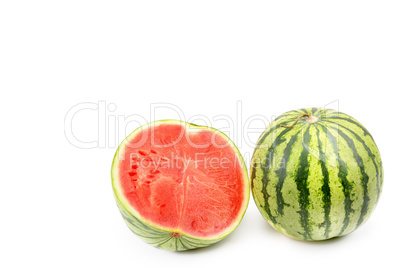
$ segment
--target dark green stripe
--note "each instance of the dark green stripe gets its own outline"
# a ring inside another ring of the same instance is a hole
[[[301,109],[300,110],[307,114],[310,113],[306,110],[308,109],[303,108]]]
[[[132,232],[133,233],[139,237],[146,239],[157,240],[161,238],[161,236],[157,237],[153,237],[140,234],[132,229],[133,228],[129,228]]]
[[[276,189],[277,204],[278,208],[278,213],[279,215],[283,215],[283,210],[285,203],[283,199],[282,190],[285,178],[286,178],[287,174],[286,172],[287,166],[288,161],[292,152],[292,147],[295,143],[300,132],[295,133],[289,141],[286,146],[283,155],[282,159],[280,163],[280,168],[274,172],[278,175],[278,182],[275,187]],[[276,148],[273,148],[270,154],[274,155],[274,149]],[[281,140],[279,144],[287,140],[284,139],[282,140]]]
[[[289,119],[281,123],[277,123],[267,132],[262,134],[259,138],[259,140],[254,151],[253,156],[255,152],[258,149],[261,144],[265,142],[265,140],[269,134],[270,134],[276,129],[280,128],[282,124],[285,125],[292,124],[300,114],[300,112],[296,110],[292,110],[292,111],[287,112],[277,117],[273,122],[278,121],[283,118],[286,117]],[[294,115],[290,114],[292,113],[297,113]]]
[[[339,120],[343,120],[355,125],[356,126],[360,128],[363,132],[365,136],[368,135],[373,141],[375,143],[374,139],[364,126],[363,126],[358,122],[355,120],[350,118],[346,118],[337,116],[329,116],[331,117],[326,117],[326,119],[332,119]],[[345,114],[344,114],[342,115],[349,116]],[[330,121],[331,122],[335,123],[336,122]]]
[[[362,159],[358,152],[352,139],[349,137],[344,133],[338,129],[338,132],[341,136],[347,143],[347,144],[352,151],[353,152],[353,156],[355,160],[356,161],[362,175],[363,198],[363,202],[359,219],[357,223],[356,228],[363,222],[364,218],[367,213],[368,209],[368,204],[370,200],[369,196],[368,195],[368,185],[369,177],[366,173],[364,168],[364,164]]]
[[[211,244],[211,242],[205,241],[200,240],[198,241],[191,241],[188,237],[182,236],[183,237],[179,238],[181,244],[188,249],[190,249],[204,247],[211,245]],[[218,242],[220,240],[217,240],[213,242],[212,243]],[[189,245],[187,246],[183,245],[185,244]]]
[[[135,227],[144,231],[144,228],[147,232],[152,233],[158,235],[161,233],[151,228],[140,221],[136,219],[133,217],[133,220],[132,218],[127,217],[124,213],[121,212],[121,214],[126,221],[127,221]],[[134,219],[135,219],[135,221],[134,223]],[[141,226],[138,226],[139,225]]]
[[[154,234],[160,234],[160,231],[153,228],[152,228],[139,220],[133,215],[122,205],[120,200],[117,198],[115,199],[120,212],[123,217],[124,218],[128,220],[131,224],[138,228],[144,230],[148,230],[146,231],[151,232]]]
[[[147,233],[150,235],[146,235],[140,234],[135,231],[131,228],[129,229],[135,234],[141,237],[149,239],[157,239],[161,237],[161,233],[155,233],[157,232],[151,233],[152,232]],[[126,224],[130,224],[135,228],[140,229],[133,221],[122,214],[124,219],[126,220]],[[152,236],[152,235],[156,235],[157,236]]]
[[[316,114],[314,113],[318,110],[316,109],[318,108],[314,107],[313,106],[311,114],[314,115]]]
[[[179,238],[177,239],[185,250],[192,249],[188,247],[183,243],[183,239],[181,238]]]
[[[323,192],[324,214],[324,221],[321,226],[325,226],[325,232],[324,234],[327,239],[329,236],[329,231],[331,223],[329,217],[331,206],[331,195],[329,183],[329,174],[327,169],[325,155],[322,149],[322,143],[320,139],[319,134],[320,130],[317,126],[317,136],[318,142],[319,156],[319,160],[323,177],[323,184],[321,188],[322,194]]]
[[[376,172],[376,180],[377,194],[376,203],[378,202],[380,194],[380,187],[379,183],[380,179],[379,168],[375,160],[376,160],[376,156],[372,153],[371,149],[367,146],[364,140],[356,133],[350,129],[342,125],[340,125],[330,121],[326,121],[335,124],[342,127],[343,128],[350,133],[362,144],[372,161],[374,165]]]
[[[285,117],[290,117],[292,118],[281,123],[278,123],[271,128],[267,132],[262,134],[259,138],[253,153],[253,157],[254,157],[256,152],[265,141],[266,138],[275,130],[279,128],[283,128],[281,126],[282,124],[285,125],[293,123],[296,120],[297,116],[294,117],[291,115],[288,114],[294,112],[298,112],[297,110],[293,110],[291,111],[281,115],[274,120],[273,122],[277,121],[282,118]],[[251,185],[254,178],[255,178],[256,170],[256,165],[254,165],[253,168],[251,175]]]
[[[155,246],[159,248],[164,244],[168,242],[169,240],[173,238],[173,237],[170,236],[169,238],[163,241],[156,245]],[[177,246],[176,249],[177,251]]]
[[[253,157],[252,158],[256,157],[255,156],[256,151],[260,148],[260,145],[264,142],[268,135],[272,133],[275,130],[279,128],[281,124],[277,124],[264,134],[262,134],[255,148],[253,153]],[[251,179],[251,187],[253,187],[253,181],[256,175],[257,166],[258,165],[254,163],[252,170],[251,176],[250,181]],[[286,124],[290,122],[291,121],[287,121],[283,123]],[[277,117],[276,121],[278,119]]]
[[[299,167],[296,176],[295,180],[299,194],[299,199],[300,211],[297,212],[300,214],[300,221],[304,231],[303,235],[304,239],[312,239],[311,237],[308,218],[309,218],[308,205],[309,207],[309,191],[307,183],[309,172],[309,163],[308,158],[309,152],[308,147],[310,142],[311,136],[309,132],[311,127],[309,125],[303,135],[303,149],[300,156],[299,161]]]
[[[267,188],[269,181],[268,175],[270,167],[272,166],[273,162],[274,151],[276,147],[286,141],[286,139],[284,139],[284,135],[290,131],[291,129],[284,128],[283,130],[276,138],[269,149],[267,154],[265,163],[261,166],[263,172],[262,181],[262,192],[265,202],[264,206],[264,210],[267,212],[268,216],[272,222],[272,223],[276,224],[277,223],[276,219],[272,214],[270,210],[268,202],[269,196],[267,189]],[[280,198],[278,201],[278,213],[282,215],[283,213],[281,207],[280,209],[281,204],[283,208],[283,200],[281,192],[280,194]],[[277,197],[278,199],[278,194]]]
[[[321,122],[323,118],[324,119],[327,117],[327,113],[334,111],[335,110],[329,109],[321,109],[318,116],[320,119]]]
[[[271,128],[265,133],[260,136],[262,137],[260,137],[253,154],[254,154],[256,150],[260,147],[260,145],[264,143],[268,135],[269,135],[275,130],[279,128],[283,128],[279,125],[283,124],[286,125],[289,123],[294,122],[295,119],[291,119],[293,120],[289,120],[282,122],[284,123],[277,124]],[[274,121],[278,120],[279,116],[278,118]]]
[[[342,234],[348,225],[350,221],[350,213],[353,213],[354,211],[351,206],[352,205],[352,201],[350,197],[351,186],[347,178],[348,173],[347,172],[346,163],[341,159],[339,155],[338,140],[332,134],[324,125],[320,123],[320,125],[325,133],[326,133],[329,140],[331,144],[337,159],[338,165],[338,177],[340,181],[343,188],[343,193],[345,197],[344,203],[345,217],[343,222],[343,226],[337,236],[343,235]],[[334,129],[337,131],[339,129]]]
[[[196,248],[202,246],[206,246],[210,244],[205,244],[199,243],[192,241],[191,241],[184,236],[180,238],[181,242],[183,241],[185,242],[193,248]]]
[[[293,117],[292,113],[300,113],[300,112],[296,110],[292,110],[292,111],[287,112],[280,115],[281,116],[276,117],[274,121],[276,121],[284,117]]]

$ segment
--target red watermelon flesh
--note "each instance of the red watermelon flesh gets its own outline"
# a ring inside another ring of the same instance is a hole
[[[138,216],[151,225],[161,229],[200,238],[214,237],[226,232],[228,228],[234,229],[233,224],[237,225],[243,215],[248,202],[249,190],[247,172],[237,149],[225,135],[211,128],[200,128],[187,124],[167,123],[151,124],[129,136],[123,148],[119,150],[118,178],[122,195]]]

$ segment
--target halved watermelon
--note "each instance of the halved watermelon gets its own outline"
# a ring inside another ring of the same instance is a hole
[[[247,169],[237,148],[228,137],[216,129],[190,124],[175,120],[154,121],[137,129],[122,142],[115,155],[112,166],[112,183],[117,204],[126,223],[133,232],[151,245],[168,250],[175,250],[179,251],[207,246],[220,240],[233,231],[240,222],[246,210],[250,194],[250,189]]]

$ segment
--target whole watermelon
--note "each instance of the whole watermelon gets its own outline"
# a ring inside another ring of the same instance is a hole
[[[306,108],[287,112],[276,118],[262,134],[259,139],[251,161],[251,181],[252,193],[256,204],[263,217],[277,230],[286,235],[299,240],[323,240],[348,234],[366,222],[378,202],[383,187],[383,168],[379,151],[372,137],[366,128],[349,115],[333,110],[318,108]]]

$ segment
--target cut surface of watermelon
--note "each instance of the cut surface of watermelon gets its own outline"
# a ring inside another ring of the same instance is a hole
[[[112,168],[112,180],[116,197],[124,207],[131,214],[142,222],[159,230],[170,232],[172,237],[180,237],[183,233],[187,236],[204,239],[214,239],[222,237],[234,230],[241,220],[247,207],[249,198],[249,185],[247,172],[243,160],[238,151],[229,138],[222,133],[212,128],[198,126],[175,120],[153,122],[136,130],[123,141],[116,153]]]

